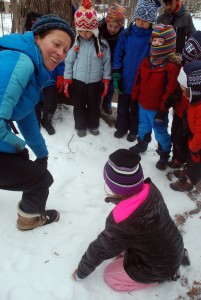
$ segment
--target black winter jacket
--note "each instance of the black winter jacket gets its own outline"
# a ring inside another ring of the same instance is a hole
[[[100,22],[99,20],[98,28],[99,26],[99,30],[101,37],[103,37],[108,43],[110,48],[111,56],[111,63],[113,60],[114,50],[116,46],[118,39],[118,38],[120,34],[124,28],[123,25],[120,29],[117,34],[112,35],[108,32],[107,27],[107,23],[105,22],[105,18],[103,18]]]
[[[124,261],[124,268],[129,277],[138,282],[145,283],[161,282],[169,279],[175,274],[179,267],[183,256],[183,239],[178,229],[170,216],[166,205],[160,192],[148,177],[144,182],[151,186],[148,195],[142,204],[125,219],[120,222],[115,222],[114,213],[114,209],[109,215],[106,220],[106,227],[97,238],[90,245],[80,261],[78,268],[78,277],[85,278],[99,265],[105,260],[112,258],[118,255],[125,250]],[[135,202],[133,195],[131,198],[125,200]],[[121,204],[124,200],[122,200],[116,207]]]
[[[158,25],[160,23],[167,25],[172,25],[174,28],[176,32],[177,37],[176,42],[176,52],[178,53],[182,53],[182,51],[187,40],[196,30],[193,24],[192,17],[186,10],[183,4],[182,5],[179,11],[172,15],[171,15],[165,11],[163,14],[158,17],[157,21]]]

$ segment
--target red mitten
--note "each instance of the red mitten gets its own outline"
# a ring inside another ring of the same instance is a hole
[[[72,79],[64,79],[64,93],[66,97],[70,97],[69,90],[69,85],[73,84],[72,83]]]
[[[199,163],[200,161],[200,153],[198,152],[194,153],[196,152],[191,152],[191,156],[192,160],[196,163]]]
[[[61,93],[63,89],[63,84],[64,80],[63,76],[57,76],[56,89],[57,87],[58,93]]]
[[[109,84],[110,80],[106,79],[102,79],[102,82],[104,86],[104,89],[102,94],[101,97],[105,97],[107,93],[109,88]]]

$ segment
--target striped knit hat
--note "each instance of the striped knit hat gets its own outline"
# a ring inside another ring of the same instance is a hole
[[[126,15],[125,14],[125,8],[117,3],[113,3],[109,8],[107,13],[106,20],[105,18],[106,23],[115,22],[117,22],[119,26],[121,26],[122,27],[124,23]]]
[[[190,102],[193,104],[201,101],[201,62],[199,59],[198,61],[194,61],[187,63],[184,67],[184,72],[186,73],[187,77],[187,85],[190,89]]]
[[[196,60],[201,60],[201,31],[196,31],[195,33],[191,35],[191,36],[188,40],[183,49],[182,56],[182,57],[185,62],[190,62]]]
[[[150,23],[155,23],[157,18],[157,11],[161,4],[159,0],[138,0],[138,2],[135,9],[133,18],[133,22],[137,18]]]
[[[158,46],[153,46],[152,44],[150,51],[150,55],[151,63],[154,65],[158,65],[162,63],[164,61],[171,55],[175,53],[176,49],[176,33],[172,25],[171,25],[158,24],[153,26],[152,37],[153,38],[162,38],[164,39],[164,43],[162,45]]]
[[[114,194],[122,196],[130,196],[136,193],[139,193],[142,189],[144,180],[142,168],[140,164],[141,156],[135,153],[130,150],[124,149],[119,149],[110,155],[108,161],[105,165],[104,170],[104,174],[103,174],[105,182],[109,188]]]

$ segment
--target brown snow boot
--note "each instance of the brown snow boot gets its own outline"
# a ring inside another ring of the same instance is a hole
[[[193,186],[191,182],[189,182],[187,177],[182,177],[184,178],[181,178],[175,182],[170,184],[171,189],[173,189],[175,191],[185,192],[186,191],[191,191],[193,188]]]
[[[187,168],[185,164],[184,166],[178,169],[179,170],[174,170],[173,173],[175,176],[175,177],[180,178],[182,178],[186,176],[187,174]]]
[[[31,214],[23,212],[20,207],[20,204],[18,204],[18,209],[17,207],[18,213],[17,225],[18,229],[25,231],[28,230],[32,230],[32,229],[56,222],[59,220],[60,216],[59,212],[55,210],[46,210],[43,215],[39,214]]]

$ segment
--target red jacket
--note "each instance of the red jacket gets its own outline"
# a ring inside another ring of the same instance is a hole
[[[192,138],[188,141],[190,151],[195,153],[201,150],[201,102],[191,105],[189,105],[187,117],[188,117],[188,123],[190,130],[192,134]]]
[[[176,107],[174,113],[180,118],[184,117],[183,116],[184,111],[188,108],[189,104],[189,100],[183,95],[182,94],[181,99],[176,105]]]
[[[141,104],[144,109],[149,110],[154,110],[158,111],[159,110],[167,112],[167,108],[164,105],[164,103],[168,97],[174,92],[178,84],[177,79],[179,73],[179,69],[173,62],[168,62],[165,66],[161,67],[156,67],[153,69],[151,68],[151,64],[148,58],[145,58],[140,65],[132,91],[131,95],[133,100],[137,101]]]

